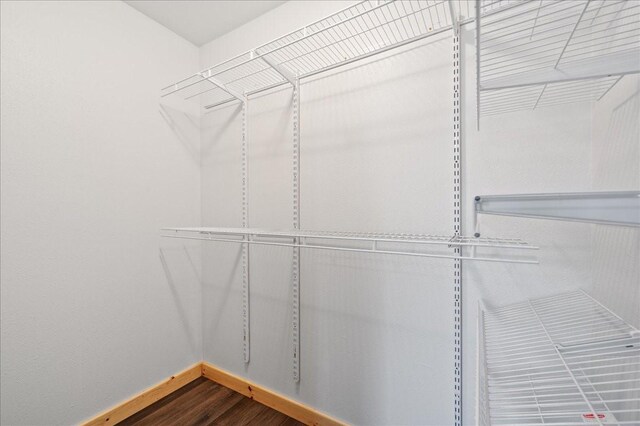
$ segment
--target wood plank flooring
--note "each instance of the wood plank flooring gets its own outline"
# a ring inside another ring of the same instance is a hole
[[[192,382],[118,424],[120,426],[162,426],[179,425],[184,426],[227,425],[241,426],[248,425],[255,426],[259,425],[280,426],[298,426],[303,424],[281,413],[207,379],[203,377]]]

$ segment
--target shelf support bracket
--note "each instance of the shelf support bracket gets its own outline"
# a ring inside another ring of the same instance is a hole
[[[212,72],[213,71],[209,70],[206,75],[204,73],[200,74],[199,73],[200,77],[226,92],[238,100],[245,103],[246,98],[243,94],[236,91],[232,89],[212,76]]]
[[[264,62],[275,71],[289,82],[293,86],[297,85],[296,81],[297,77],[270,59],[264,56],[260,56],[260,59]]]
[[[294,237],[294,242],[297,246],[293,247],[292,274],[292,333],[293,351],[292,355],[293,369],[293,378],[295,383],[299,383],[300,379],[300,246],[300,237]],[[293,89],[293,226],[295,230],[300,230],[300,123],[300,87],[298,75],[295,77]]]
[[[450,15],[451,19],[453,33],[456,38],[459,34],[460,25],[459,27],[459,21],[455,13],[455,9],[453,4],[453,0],[449,0],[448,2]]]
[[[486,214],[581,222],[620,226],[640,227],[640,191],[610,191],[602,192],[527,194],[483,195],[475,197],[475,215]]]

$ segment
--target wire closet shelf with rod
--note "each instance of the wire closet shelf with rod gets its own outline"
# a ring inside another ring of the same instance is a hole
[[[180,96],[184,100],[198,98],[203,108],[210,109],[230,102],[239,101],[246,105],[251,95],[288,84],[294,88],[294,98],[298,96],[300,80],[442,32],[458,28],[461,22],[468,21],[473,9],[473,3],[459,0],[443,1],[424,0],[412,1],[364,1],[263,45],[165,87],[161,91],[161,97]],[[298,247],[346,250],[340,243],[349,240],[370,241],[373,247],[352,250],[431,257],[429,253],[416,252],[405,248],[412,245],[420,247],[445,244],[452,247],[473,248],[467,256],[442,256],[470,260],[536,263],[535,260],[504,256],[494,258],[476,255],[476,248],[492,247],[499,250],[510,249],[537,249],[526,242],[514,239],[464,237],[460,235],[436,236],[419,233],[339,233],[328,231],[307,231],[299,235],[301,229],[282,230],[246,229],[242,232],[228,228],[164,228],[164,235],[170,237],[196,238],[222,241],[219,235],[226,235],[228,242],[239,242],[231,237],[241,235],[247,244],[267,244],[258,240],[267,237],[325,240],[322,246],[296,241],[288,244]],[[377,243],[403,243],[404,248],[396,250],[380,250]],[[294,177],[298,174],[298,158],[294,158]],[[294,149],[299,138],[294,124]],[[299,190],[298,182],[294,182],[294,190]],[[243,147],[243,163],[246,152]],[[243,122],[247,118],[243,112]],[[299,108],[299,99],[295,106]]]

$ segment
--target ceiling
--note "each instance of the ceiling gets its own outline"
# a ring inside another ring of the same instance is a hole
[[[272,9],[286,2],[284,1],[254,0],[234,1],[216,0],[204,1],[182,0],[125,0],[126,3],[194,44],[200,46],[254,19]]]

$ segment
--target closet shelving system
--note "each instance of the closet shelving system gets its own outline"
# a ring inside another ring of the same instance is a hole
[[[583,291],[539,299],[491,310],[479,309],[476,422],[482,425],[573,425],[596,424],[605,425],[640,424],[640,336],[639,331]],[[640,1],[593,0],[559,1],[485,0],[476,3],[477,117],[506,113],[568,103],[600,100],[626,75],[640,72]],[[478,215],[487,214],[583,222],[615,226],[640,227],[640,191],[491,195],[475,196],[476,228],[478,232]]]
[[[453,264],[455,358],[453,367],[455,380],[454,398],[455,424],[462,424],[461,268],[463,260],[484,261],[504,261],[520,263],[538,263],[518,255],[504,255],[498,258],[477,255],[475,251],[485,248],[505,250],[537,249],[519,240],[465,237],[461,233],[461,171],[460,52],[461,44],[459,34],[460,24],[469,20],[473,10],[473,3],[463,0],[393,0],[389,1],[363,1],[270,42],[169,85],[161,90],[161,97],[177,96],[184,100],[197,101],[206,111],[233,102],[242,104],[242,228],[167,228],[163,230],[164,237],[189,238],[242,244],[242,293],[243,355],[245,363],[250,360],[249,246],[257,244],[288,246],[293,248],[292,286],[293,380],[300,381],[300,249],[335,250],[401,255],[452,258]],[[308,77],[415,42],[448,31],[453,35],[453,98],[451,102],[454,117],[452,135],[453,219],[451,235],[441,236],[398,234],[317,232],[300,230],[300,82]],[[293,106],[292,162],[293,204],[292,230],[267,230],[251,228],[248,221],[247,111],[251,95],[282,86],[292,86]],[[428,252],[424,248],[436,249]]]
[[[185,99],[198,99],[206,109],[238,100],[244,102],[247,97],[262,91],[289,84],[295,87],[297,81],[425,38],[451,29],[469,16],[472,4],[463,0],[387,0],[383,1],[363,1],[254,49],[213,66],[161,89],[161,97],[179,94]]]
[[[485,116],[520,110],[533,110],[541,107],[573,102],[600,100],[626,75],[640,72],[640,2],[632,0],[572,0],[568,1],[550,0],[484,0],[476,4],[477,103],[478,121]]]
[[[454,262],[455,424],[462,423],[461,306],[462,260],[536,263],[518,256],[506,255],[498,258],[478,256],[475,251],[484,248],[507,250],[536,249],[521,240],[467,237],[461,235],[461,136],[460,87],[461,56],[460,25],[471,20],[475,8],[478,116],[530,109],[566,102],[601,99],[624,75],[640,72],[638,15],[640,4],[631,1],[483,0],[473,2],[454,0],[364,1],[270,42],[162,88],[161,96],[197,101],[206,111],[235,101],[242,105],[242,228],[166,228],[161,232],[164,237],[195,239],[240,244],[242,248],[242,301],[244,362],[250,359],[249,300],[249,245],[271,245],[293,247],[292,299],[293,379],[300,380],[299,337],[300,303],[300,249],[339,250],[400,255],[452,258]],[[317,232],[300,229],[300,82],[306,78],[447,31],[453,34],[453,167],[453,233],[448,235]],[[609,400],[608,394],[615,395],[614,389],[601,390],[591,375],[595,367],[607,368],[607,361],[596,361],[588,369],[570,370],[567,359],[591,345],[596,349],[609,344],[609,338],[594,341],[577,330],[584,339],[578,343],[559,339],[552,310],[562,305],[552,298],[481,314],[479,416],[485,423],[542,423],[559,418],[558,411],[566,412],[575,395],[568,393],[558,405],[546,401],[554,395],[536,387],[537,379],[556,381],[565,370],[588,409],[572,407],[574,413],[592,415],[597,423],[605,401],[610,415],[625,414],[610,405],[628,401]],[[282,86],[292,86],[293,105],[292,164],[293,196],[292,230],[270,230],[251,228],[248,221],[247,125],[249,100],[252,95]],[[618,318],[586,295],[572,295],[571,311],[582,314],[581,309],[597,310],[600,327],[593,338],[604,335],[618,337],[624,327]],[[509,355],[521,347],[544,351],[542,361],[530,368],[528,358],[537,354],[522,354],[525,364]],[[506,365],[513,359],[516,372],[494,370],[495,358],[504,356]],[[475,204],[478,212],[488,214],[492,195]],[[533,397],[516,386],[525,376]],[[531,340],[530,333],[539,333],[538,325],[543,331],[542,340]],[[496,402],[491,390],[507,398]],[[424,247],[440,247],[440,251],[424,251]],[[510,344],[500,349],[496,339]],[[534,410],[540,418],[525,417]],[[556,360],[566,369],[558,373]],[[441,248],[452,249],[443,255]]]
[[[640,331],[628,323],[584,292],[578,291],[519,303],[493,310],[479,309],[478,332],[479,338],[477,423],[481,425],[531,425],[546,424],[567,426],[589,424],[612,425],[638,425],[640,420]]]

